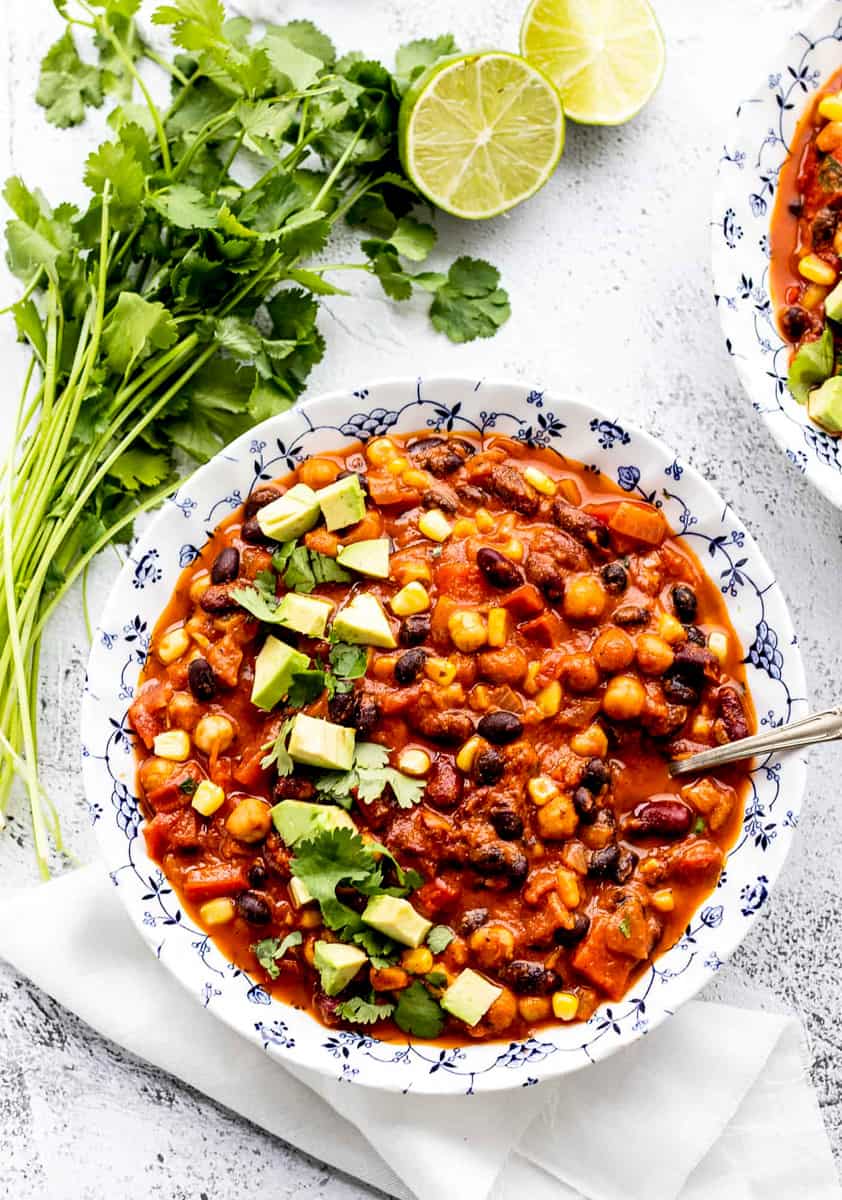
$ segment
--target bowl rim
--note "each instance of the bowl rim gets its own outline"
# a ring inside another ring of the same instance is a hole
[[[95,720],[90,680],[98,675],[98,660],[102,657],[101,640],[113,614],[112,625],[119,621],[120,596],[132,574],[134,555],[145,548],[178,514],[176,499],[186,484],[192,488],[210,479],[229,462],[234,461],[233,450],[264,434],[278,435],[297,417],[302,417],[313,427],[311,415],[327,408],[345,406],[352,397],[364,395],[366,404],[370,397],[395,390],[415,388],[420,402],[421,388],[435,390],[460,389],[508,394],[513,403],[522,402],[530,386],[516,378],[467,377],[447,374],[427,377],[392,376],[368,382],[363,390],[337,389],[311,397],[246,431],[185,480],[144,529],[114,583],[97,624],[90,656],[81,714],[83,776],[89,803],[94,804],[99,793],[86,733]],[[461,1071],[460,1075],[470,1080],[467,1089],[454,1089],[451,1076],[445,1071],[438,1072],[433,1058],[426,1058],[416,1047],[444,1053],[440,1043],[407,1039],[406,1045],[425,1065],[423,1073],[414,1072],[410,1081],[398,1072],[375,1071],[340,1075],[340,1079],[378,1090],[442,1095],[461,1090],[468,1094],[510,1089],[555,1078],[605,1058],[649,1032],[690,999],[709,981],[710,975],[697,977],[691,972],[670,977],[670,1004],[648,1012],[646,1027],[630,1036],[599,1040],[593,1051],[582,1044],[583,1055],[554,1054],[528,1062],[533,1075],[525,1081],[512,1071],[487,1068],[482,1072]],[[743,527],[743,533],[756,566],[769,578],[763,595],[771,591],[777,598],[776,628],[788,649],[787,672],[789,701],[797,708],[805,703],[806,686],[802,659],[784,594],[750,532]],[[336,1077],[335,1067],[324,1056],[317,1059],[310,1048],[302,1050],[298,1039],[285,1046],[266,1042],[257,1032],[259,1025],[248,1028],[227,1009],[212,1008],[216,1016],[244,1036],[257,1043],[281,1062]],[[94,824],[100,849],[130,917],[144,941],[199,1004],[202,1000],[177,965],[181,957],[162,956],[149,929],[144,926],[138,905],[130,902],[112,869],[102,823]],[[681,464],[681,473],[686,473],[694,494],[712,510],[732,515],[738,525],[743,525],[732,509],[693,465]],[[785,764],[788,770],[788,802],[797,815],[805,792],[806,766],[803,755],[791,755]],[[622,428],[661,463],[667,456],[679,463],[668,444],[622,417]],[[581,421],[605,421],[605,414],[590,405],[548,390],[528,394],[546,396],[555,405],[575,413]],[[760,905],[749,913],[744,910],[739,932],[718,947],[722,956],[719,966],[731,956],[744,939],[761,909]],[[791,830],[782,851],[764,861],[764,894],[759,905],[764,903],[791,847]],[[317,1033],[328,1035],[333,1032],[302,1010],[291,1009],[274,1000],[273,1004],[289,1013],[297,1011]],[[405,1043],[384,1041],[362,1033],[359,1041],[372,1045],[396,1049]],[[491,1046],[504,1050],[506,1039],[460,1048],[472,1051]],[[586,1028],[607,1009],[603,1004],[587,1024],[565,1028]],[[510,1050],[528,1046],[534,1039],[521,1043],[509,1043]],[[557,1024],[538,1031],[539,1035],[560,1029]],[[601,1023],[611,1025],[611,1008],[607,1006],[608,1018]],[[501,1066],[523,1065],[523,1062],[500,1062]],[[629,1001],[631,988],[617,1005]],[[660,963],[675,947],[654,961]],[[337,430],[337,444],[345,436]],[[403,427],[395,432],[408,433],[411,429]],[[168,578],[172,587],[175,571]],[[382,1064],[385,1060],[374,1058],[373,1062]]]

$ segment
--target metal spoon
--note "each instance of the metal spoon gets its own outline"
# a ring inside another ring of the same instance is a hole
[[[771,729],[765,732],[706,750],[683,759],[672,761],[669,765],[670,775],[675,776],[688,774],[748,758],[758,754],[779,750],[792,749],[816,743],[834,740],[842,737],[842,706],[838,706]]]

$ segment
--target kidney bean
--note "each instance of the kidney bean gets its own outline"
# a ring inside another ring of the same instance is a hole
[[[608,528],[595,517],[571,504],[561,497],[556,497],[552,505],[552,516],[555,523],[562,529],[588,548],[608,549],[610,542]]]
[[[616,624],[622,627],[648,624],[651,615],[650,610],[645,606],[628,604],[618,607],[611,616],[611,620]]]
[[[736,689],[729,687],[725,687],[720,690],[718,698],[719,706],[719,714],[728,740],[733,741],[748,736],[749,732],[748,724],[743,703]]]
[[[620,856],[620,846],[615,842],[591,853],[588,869],[588,875],[594,878],[613,878]]]
[[[464,779],[451,759],[439,756],[435,761],[427,778],[424,796],[426,802],[439,810],[448,811],[458,806],[462,799],[464,790]]]
[[[245,501],[243,511],[246,519],[251,518],[259,510],[280,497],[283,493],[279,488],[269,485],[256,488]]]
[[[268,872],[264,863],[257,859],[250,867],[248,871],[248,881],[252,888],[262,888],[266,883],[268,879]]]
[[[697,598],[693,588],[685,584],[678,584],[672,587],[671,596],[674,610],[676,615],[683,624],[690,624],[695,620],[698,606]]]
[[[429,615],[422,614],[408,617],[402,622],[399,633],[399,641],[402,646],[415,646],[426,641],[430,634],[431,622]]]
[[[478,723],[477,728],[478,733],[489,742],[498,745],[510,743],[520,737],[523,732],[523,723],[516,714],[503,710],[497,710],[483,716]]]
[[[235,580],[239,574],[240,564],[240,554],[236,547],[230,546],[223,549],[216,557],[211,568],[211,579],[213,584],[221,584]]]
[[[458,511],[458,501],[452,493],[441,488],[430,488],[421,495],[421,505],[426,508],[439,508],[444,512],[452,515]]]
[[[232,611],[238,607],[237,601],[232,598],[228,584],[216,584],[206,589],[202,595],[199,602],[201,607],[204,611],[214,615]]]
[[[526,960],[515,960],[504,967],[501,974],[506,983],[516,992],[527,995],[547,995],[556,989],[560,984],[560,980],[556,972],[546,968],[539,962],[534,962]]]
[[[508,507],[521,514],[531,516],[537,512],[540,502],[539,495],[517,469],[503,464],[493,466],[490,474],[489,487]]]
[[[436,741],[452,744],[466,741],[474,732],[474,722],[467,713],[454,710],[440,711],[428,708],[417,708],[407,713],[407,718],[412,726],[424,736]]]
[[[254,892],[246,891],[238,896],[235,903],[239,915],[251,924],[264,925],[271,923],[272,914],[270,907],[266,900]]]
[[[541,588],[549,600],[558,601],[563,598],[565,589],[565,579],[561,569],[554,558],[547,554],[530,551],[526,565],[526,575],[530,582]]]
[[[439,437],[429,437],[407,443],[407,451],[416,464],[439,478],[452,473],[460,467],[475,449],[467,443],[456,439],[447,440]]]
[[[213,699],[217,691],[216,679],[209,663],[204,658],[198,657],[190,662],[188,669],[188,683],[194,697],[201,701],[209,701]]]
[[[459,498],[465,503],[469,505],[481,506],[484,503],[485,497],[482,491],[474,485],[463,483],[456,484],[455,490]]]
[[[275,545],[274,539],[266,535],[263,531],[256,516],[252,516],[245,521],[241,527],[240,532],[241,539],[251,544],[258,545]]]
[[[524,830],[524,823],[520,815],[511,809],[504,808],[491,811],[488,816],[489,821],[500,838],[509,841],[522,837]]]
[[[675,648],[673,662],[685,675],[706,675],[711,678],[718,677],[720,669],[718,659],[707,647],[693,642],[685,642]]]
[[[811,223],[811,240],[813,249],[828,248],[833,241],[834,235],[836,230],[838,214],[833,208],[825,207],[817,212]]]
[[[601,570],[601,577],[606,590],[614,594],[619,594],[626,590],[628,583],[628,575],[624,566],[618,561],[614,561],[604,565]]]
[[[693,812],[687,805],[676,799],[664,797],[640,803],[623,822],[624,833],[633,834],[672,837],[682,836],[689,831],[693,818]]]
[[[580,780],[580,785],[586,788],[595,795],[599,795],[611,783],[611,775],[609,766],[603,759],[593,758],[588,761]]]
[[[662,680],[662,685],[665,696],[670,700],[679,705],[694,705],[698,703],[701,693],[701,679],[690,679],[673,667]]]
[[[519,567],[504,555],[498,551],[489,547],[481,547],[477,554],[476,562],[485,577],[491,585],[500,589],[511,589],[523,582],[523,573]]]
[[[424,666],[427,656],[424,650],[417,648],[413,648],[400,655],[397,659],[394,666],[394,676],[397,683],[402,686],[413,683]]]
[[[590,926],[590,919],[586,914],[576,913],[574,920],[574,924],[571,929],[557,928],[553,935],[555,944],[564,947],[571,947],[577,945],[588,933]]]
[[[587,787],[581,786],[573,792],[573,804],[580,821],[586,825],[592,824],[596,819],[598,810],[593,793]]]
[[[499,782],[505,771],[505,760],[498,750],[492,747],[481,750],[478,754],[473,765],[473,774],[477,783],[483,786],[491,786]]]
[[[459,932],[464,936],[470,935],[487,922],[489,916],[489,912],[487,908],[476,908],[467,911],[463,914],[459,923]]]

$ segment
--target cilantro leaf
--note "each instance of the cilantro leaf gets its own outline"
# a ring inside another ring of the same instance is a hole
[[[123,488],[129,492],[136,492],[144,488],[150,488],[162,483],[170,476],[170,463],[166,454],[149,452],[134,447],[121,454],[108,470],[108,475],[118,480]]]
[[[336,61],[336,52],[332,41],[310,21],[305,19],[291,20],[281,27],[269,27],[273,30],[278,29],[288,41],[301,50],[319,59],[324,66],[331,66]]]
[[[291,718],[283,723],[273,742],[268,742],[262,747],[269,752],[261,760],[261,768],[266,769],[275,767],[279,776],[289,776],[294,768],[294,764],[287,750],[287,744],[292,725]]]
[[[454,931],[447,926],[443,925],[435,925],[430,931],[427,938],[427,944],[432,953],[437,955],[443,952],[454,938]]]
[[[367,1001],[359,997],[353,997],[337,1006],[337,1015],[344,1019],[357,1024],[371,1024],[389,1017],[393,1014],[395,1007],[392,1003],[376,1002],[373,998]]]
[[[402,46],[397,51],[395,59],[395,69],[399,87],[402,91],[427,68],[443,57],[458,52],[458,48],[452,34],[443,34],[438,37],[417,39]]]
[[[152,195],[149,202],[168,222],[182,229],[211,229],[218,223],[218,209],[208,201],[202,189],[180,182]]]
[[[278,613],[279,602],[267,595],[265,591],[253,586],[244,586],[232,589],[231,596],[239,605],[259,620],[268,624],[280,624]]]
[[[366,884],[377,887],[382,879],[382,872],[372,851],[359,835],[346,828],[320,831],[315,837],[298,844],[290,865],[291,873],[304,882],[313,898],[319,902],[324,913],[326,902],[336,901],[335,891],[340,882],[351,885]]]
[[[334,673],[339,677],[346,680],[351,680],[365,677],[368,663],[368,647],[342,642],[337,642],[332,645],[329,654],[329,661]]]
[[[144,198],[146,182],[144,171],[131,148],[121,142],[106,142],[87,157],[84,181],[96,195],[104,193],[106,183],[111,185],[110,213],[112,222],[119,230],[127,230],[140,217],[140,208]]]
[[[225,41],[224,27],[225,13],[221,0],[176,0],[175,3],[161,5],[151,16],[154,24],[173,26],[172,39],[186,50],[199,50],[210,49]]]
[[[401,991],[394,1014],[395,1023],[406,1033],[421,1038],[433,1038],[439,1035],[444,1025],[444,1013],[439,1004],[430,994],[421,982],[417,980]]]
[[[377,743],[367,742],[357,742],[355,749],[354,765],[359,769],[378,769],[384,767],[388,762],[389,751],[383,746]]]
[[[103,100],[101,72],[98,68],[86,64],[81,60],[69,28],[64,35],[48,50],[42,61],[36,100],[46,111],[47,120],[62,129],[78,124],[84,119],[86,106],[100,107]]]
[[[371,269],[379,281],[386,295],[393,299],[400,301],[409,299],[412,293],[411,277],[404,271],[400,264],[396,253],[388,248],[374,252],[371,262]],[[374,249],[374,243],[362,243],[363,249],[367,254]]]
[[[295,930],[286,935],[282,940],[275,938],[262,939],[251,947],[260,965],[272,979],[277,979],[281,973],[277,964],[286,954],[289,949],[302,943],[303,938],[301,931]]]
[[[431,321],[436,329],[446,334],[450,340],[459,343],[492,336],[508,320],[511,311],[506,291],[499,287],[499,271],[483,260],[461,257],[452,264],[446,282],[436,292],[430,310]]]
[[[371,803],[382,795],[388,786],[392,791],[396,802],[400,808],[410,808],[422,800],[425,786],[423,780],[416,780],[388,765],[388,749],[376,743],[358,742],[356,746],[353,767],[347,772],[325,772],[316,779],[316,786],[320,793],[327,795],[347,809],[351,807],[352,793],[356,791],[356,798],[359,803]]]
[[[312,702],[325,691],[326,677],[324,672],[317,669],[294,673],[287,695],[287,701],[289,705],[300,708]]]
[[[308,594],[321,584],[328,582],[348,582],[352,575],[333,559],[318,552],[312,551],[303,546],[297,546],[290,553],[287,559],[283,577],[285,584],[289,589]]]
[[[288,84],[290,90],[304,91],[316,80],[324,65],[323,60],[304,49],[281,27],[270,27],[261,43],[266,52],[270,64],[277,77],[281,77],[281,86]]]
[[[177,328],[169,311],[161,302],[149,302],[136,292],[122,291],[103,329],[102,340],[107,359],[112,368],[122,374],[131,370],[135,364],[156,350],[169,348],[178,340]]]
[[[419,222],[408,216],[399,219],[395,229],[389,238],[389,242],[399,254],[415,262],[420,262],[426,259],[436,243],[437,237],[435,230],[431,225]]]
[[[410,777],[393,768],[386,768],[386,783],[390,786],[396,802],[401,809],[409,809],[420,803],[423,798],[425,785],[423,780]]]

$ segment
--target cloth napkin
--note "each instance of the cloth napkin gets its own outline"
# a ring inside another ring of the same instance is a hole
[[[559,1081],[503,1093],[454,1098],[385,1095],[297,1068],[285,1068],[202,1009],[158,963],[136,933],[102,867],[90,865],[40,887],[5,895],[0,920],[0,956],[101,1033],[302,1150],[402,1200],[618,1200],[793,1200],[840,1200],[842,1194],[814,1096],[804,1077],[798,1024],[791,1019],[709,1003],[690,1003],[662,1027],[613,1057]]]

